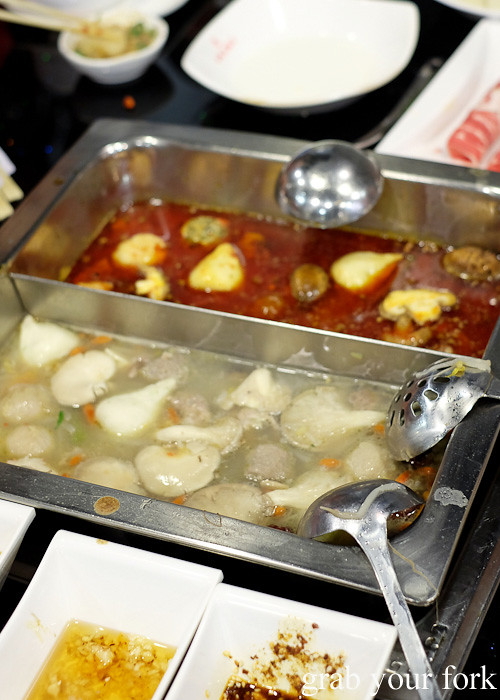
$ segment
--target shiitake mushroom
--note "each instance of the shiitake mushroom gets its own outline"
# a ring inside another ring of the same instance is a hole
[[[321,267],[315,264],[309,263],[304,263],[295,269],[292,273],[290,279],[290,283],[292,294],[296,300],[302,303],[312,303],[324,295],[328,288],[329,284],[329,280],[328,273]]]

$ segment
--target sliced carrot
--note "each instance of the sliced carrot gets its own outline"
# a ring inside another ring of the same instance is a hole
[[[321,464],[319,465],[328,469],[338,468],[342,464],[341,460],[334,458],[322,458],[319,463]]]
[[[411,476],[411,470],[407,470],[398,475],[397,479],[396,477],[396,481],[403,484],[406,483]]]
[[[378,423],[373,426],[373,431],[378,434],[384,435],[385,433],[385,424],[383,423]]]
[[[168,408],[168,415],[169,419],[172,424],[179,424],[180,422],[180,417],[178,413],[175,408],[176,407],[170,406]]]
[[[71,457],[69,461],[70,466],[74,466],[73,467],[79,464],[83,459],[83,455],[81,454],[76,454]]]
[[[88,422],[92,424],[96,424],[97,422],[95,415],[95,406],[92,404],[85,404],[82,408],[84,414]]]
[[[181,505],[185,502],[186,498],[186,496],[187,495],[183,494],[174,499],[172,502],[173,503],[180,505]]]
[[[91,342],[96,345],[109,343],[111,341],[111,337],[106,335],[102,335],[92,338]]]
[[[431,466],[424,466],[416,469],[415,472],[416,475],[427,477],[435,477],[436,473],[436,468]]]
[[[71,350],[69,354],[70,356],[74,356],[78,354],[84,353],[86,349],[85,348],[84,346],[77,346]]]
[[[286,506],[282,506],[276,505],[273,510],[273,517],[281,517],[285,514],[286,510]]]

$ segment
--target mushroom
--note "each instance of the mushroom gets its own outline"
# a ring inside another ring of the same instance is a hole
[[[223,454],[232,451],[238,447],[243,433],[243,429],[239,420],[231,416],[228,416],[209,426],[198,426],[186,424],[171,425],[156,432],[156,439],[165,443],[176,443],[185,444],[194,441],[212,445],[220,449]]]
[[[23,320],[20,327],[19,346],[21,355],[26,363],[32,366],[40,367],[65,356],[79,344],[79,338],[77,334],[61,326],[48,322],[38,322],[31,315],[27,315]]]
[[[111,378],[116,370],[116,362],[108,353],[98,350],[91,350],[72,356],[65,361],[51,378],[51,389],[55,398],[61,405],[78,406],[94,402],[96,398],[107,391],[107,380]]]
[[[298,395],[283,412],[280,419],[282,433],[288,442],[303,449],[314,451],[322,451],[331,447],[350,436],[373,426],[385,420],[385,412],[375,410],[353,410],[341,400],[339,393],[333,386],[317,386]]]
[[[262,493],[259,487],[251,484],[227,483],[221,483],[208,486],[195,492],[186,498],[183,505],[256,524],[265,525],[269,523],[273,512],[273,505],[266,494]]]
[[[268,368],[258,368],[250,373],[236,389],[221,398],[220,402],[223,408],[228,409],[234,406],[246,407],[268,412],[273,413],[279,413],[289,404],[291,397],[291,393],[289,388],[277,382]]]
[[[150,445],[142,449],[135,457],[135,465],[144,486],[150,493],[163,498],[173,498],[201,488],[210,482],[220,462],[220,454],[218,448],[202,443],[192,442],[185,446],[176,448],[171,446]]]
[[[292,273],[290,280],[290,285],[292,293],[295,299],[302,303],[312,303],[324,295],[328,288],[329,284],[329,278],[327,273],[324,269],[317,265],[309,263],[305,263],[296,268]]]
[[[140,433],[155,420],[164,401],[177,385],[174,378],[167,378],[134,391],[115,395],[102,399],[96,406],[95,417],[103,428],[114,434],[128,436]]]

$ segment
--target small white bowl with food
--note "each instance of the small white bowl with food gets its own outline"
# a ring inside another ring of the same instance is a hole
[[[15,700],[45,697],[63,698],[141,697],[162,700],[184,656],[212,595],[222,578],[221,570],[136,548],[59,529],[52,539],[29,585],[15,610],[0,633],[0,684],[2,700]]]
[[[127,83],[136,79],[143,75],[159,56],[167,40],[169,33],[169,25],[163,18],[154,16],[147,17],[134,12],[117,13],[105,13],[100,20],[83,23],[78,32],[68,31],[61,32],[58,39],[58,48],[63,57],[72,65],[75,70],[97,83],[110,85]]]

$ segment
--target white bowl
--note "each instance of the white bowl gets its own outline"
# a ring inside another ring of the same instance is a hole
[[[436,0],[441,4],[445,5],[451,8],[459,11],[464,14],[476,17],[483,17],[495,19],[500,19],[500,0]]]
[[[30,524],[35,516],[35,512],[34,508],[15,503],[0,498],[0,588],[3,586],[24,536]]]
[[[63,57],[72,65],[75,70],[91,79],[95,82],[108,85],[125,83],[139,78],[159,56],[167,40],[169,32],[169,26],[163,18],[154,16],[146,17],[139,17],[134,15],[130,20],[127,12],[123,12],[114,20],[114,15],[106,13],[103,17],[108,21],[114,21],[131,24],[135,21],[140,20],[148,27],[156,30],[156,36],[152,42],[143,49],[115,57],[107,58],[89,58],[78,54],[75,49],[80,37],[70,32],[60,32],[58,39],[58,48]]]
[[[345,654],[345,666],[343,676],[343,690],[334,690],[335,699],[352,698],[364,700],[373,696],[376,684],[381,677],[397,636],[394,626],[224,584],[218,584],[184,661],[167,695],[165,700],[184,700],[188,698],[205,698],[209,700],[219,700],[228,681],[236,669],[235,661],[242,661],[240,668],[253,672],[255,658],[263,660],[264,648],[269,649],[277,638],[280,626],[287,622],[306,637],[312,635],[305,648],[307,653],[315,651],[335,657],[340,653]],[[317,697],[312,691],[321,681],[317,674],[304,680],[309,683],[309,692],[302,694]],[[305,673],[311,673],[314,669],[310,656],[297,667],[302,678],[302,665]],[[280,671],[280,664],[276,658],[270,658],[275,673]]]
[[[2,700],[22,700],[49,654],[57,637],[71,620],[76,619],[132,634],[143,635],[157,642],[173,646],[177,649],[152,699],[161,700],[186,652],[214,588],[223,577],[219,570],[65,531],[58,531],[54,537],[20,602],[0,634],[0,684]]]
[[[112,8],[135,8],[139,7],[144,14],[149,15],[166,16],[174,12],[185,4],[188,0],[35,0],[37,3],[50,9],[60,10],[66,13],[87,18],[97,16]],[[9,0],[5,0],[4,4],[9,6]],[[25,12],[22,14],[37,14],[32,11],[29,13]],[[11,8],[16,12],[20,11],[15,7]]]
[[[307,110],[339,107],[391,81],[405,68],[415,51],[420,29],[420,15],[416,5],[406,0],[276,0],[232,0],[197,35],[182,57],[181,66],[190,77],[216,93],[242,103],[275,110]]]

